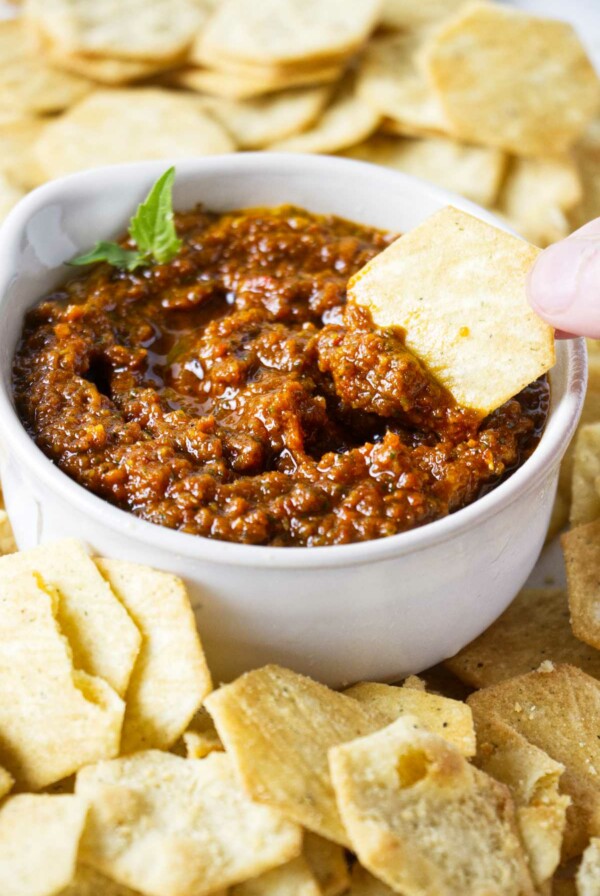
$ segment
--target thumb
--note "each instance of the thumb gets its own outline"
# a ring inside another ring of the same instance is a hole
[[[530,304],[539,315],[560,332],[600,339],[600,217],[573,233],[570,237],[549,247],[539,255],[528,277],[528,295]]]

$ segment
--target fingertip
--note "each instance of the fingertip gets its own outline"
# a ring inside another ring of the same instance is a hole
[[[590,232],[580,238],[572,237],[550,246],[539,255],[527,279],[528,298],[532,307],[542,318],[559,331],[598,338],[600,334],[600,227],[595,240]]]

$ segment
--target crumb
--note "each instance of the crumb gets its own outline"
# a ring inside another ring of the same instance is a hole
[[[538,667],[537,671],[541,673],[550,673],[554,671],[555,667],[551,660],[544,660]]]

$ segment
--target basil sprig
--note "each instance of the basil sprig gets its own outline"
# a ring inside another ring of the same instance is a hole
[[[171,167],[156,181],[146,199],[139,206],[130,223],[128,234],[136,244],[137,250],[126,249],[114,242],[100,240],[92,250],[73,259],[69,264],[79,266],[104,261],[122,270],[133,271],[139,267],[154,263],[165,263],[175,258],[183,243],[177,236],[173,220],[172,189],[175,176],[175,168]]]

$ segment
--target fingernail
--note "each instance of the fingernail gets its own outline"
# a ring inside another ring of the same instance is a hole
[[[531,305],[544,315],[553,315],[565,313],[592,290],[598,292],[598,283],[588,282],[592,273],[598,271],[597,262],[600,257],[600,240],[583,237],[572,237],[549,247],[538,258],[528,278],[528,290]]]

